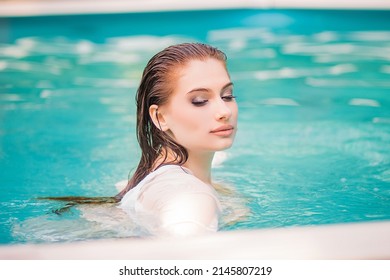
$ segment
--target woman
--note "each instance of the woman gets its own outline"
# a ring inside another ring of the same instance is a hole
[[[237,128],[237,116],[238,110],[233,93],[233,86],[227,71],[225,54],[217,49],[205,44],[193,43],[186,43],[168,47],[154,56],[148,63],[144,71],[137,94],[137,134],[142,153],[141,159],[135,173],[126,186],[116,197],[120,201],[120,207],[127,212],[136,212],[152,218],[150,230],[156,234],[190,235],[217,230],[220,205],[211,181],[211,164],[215,152],[231,147]]]
[[[122,191],[114,198],[105,198],[106,202],[119,202],[119,207],[132,216],[137,216],[152,234],[184,236],[216,231],[218,227],[218,216],[221,207],[211,180],[211,165],[215,151],[227,149],[232,145],[237,129],[237,106],[233,92],[233,86],[226,68],[226,55],[217,49],[208,45],[197,43],[185,43],[168,47],[152,57],[144,70],[136,98],[137,106],[137,137],[142,151],[142,155],[136,171]],[[98,203],[102,201],[98,199],[72,199],[78,203]]]

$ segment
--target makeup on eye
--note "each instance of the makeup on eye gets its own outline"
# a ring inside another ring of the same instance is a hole
[[[209,99],[205,98],[197,98],[197,97],[193,99],[192,98],[191,103],[194,105],[198,107],[205,105],[208,103]],[[228,95],[222,95],[221,98],[223,100],[226,102],[230,102],[234,100],[237,97],[233,95],[231,91]]]
[[[226,95],[228,96],[223,96],[221,97],[224,101],[229,102],[234,100],[235,98],[236,100],[236,96],[232,95]]]
[[[214,91],[212,89],[203,87],[198,87],[200,88],[195,88],[187,92],[187,94],[189,94],[199,92],[206,92],[206,93]],[[233,83],[231,82],[229,82],[223,86],[220,91],[222,93],[228,90],[228,89],[232,90],[233,86]]]
[[[213,94],[211,90],[204,88],[197,88],[192,90],[187,94],[193,94],[198,92],[202,94],[201,95],[194,98],[192,98],[191,103],[196,106],[199,107],[207,104],[209,100],[209,99],[213,98]],[[223,87],[220,94],[220,98],[226,102],[231,102],[237,97],[233,95],[233,84],[230,82]]]
[[[194,105],[199,107],[204,105],[209,101],[206,99],[199,99],[195,98],[190,102]]]
[[[221,98],[226,101],[231,101],[237,97],[233,94],[233,89],[232,85],[229,85],[221,94]]]

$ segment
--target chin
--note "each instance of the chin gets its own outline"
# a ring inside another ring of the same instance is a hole
[[[225,143],[219,143],[215,145],[212,149],[214,151],[221,151],[225,150],[229,148],[233,145],[233,139],[227,139],[223,142]]]

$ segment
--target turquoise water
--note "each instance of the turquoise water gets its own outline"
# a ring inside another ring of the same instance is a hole
[[[222,230],[246,229],[342,223],[390,219],[390,12],[346,11],[276,11],[234,10],[225,11],[20,18],[0,19],[0,180],[2,193],[0,197],[0,243],[49,242],[142,235],[142,231],[120,218],[114,223],[110,219],[113,209],[74,210],[61,216],[51,213],[61,205],[34,199],[40,196],[64,196],[69,195],[104,196],[116,194],[115,183],[126,178],[138,161],[139,153],[135,136],[135,115],[134,96],[143,67],[152,55],[167,45],[187,41],[203,41],[219,47],[228,54],[230,72],[235,85],[240,110],[239,129],[234,147],[222,154],[223,162],[214,169],[214,178],[236,187],[245,199],[251,214],[238,224],[223,226]],[[79,217],[84,212],[101,217],[100,221]]]

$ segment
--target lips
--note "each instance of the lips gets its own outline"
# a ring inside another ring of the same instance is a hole
[[[233,133],[234,127],[231,125],[223,125],[209,132],[215,135],[222,136],[229,136]]]

